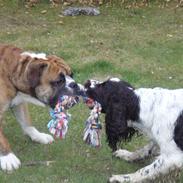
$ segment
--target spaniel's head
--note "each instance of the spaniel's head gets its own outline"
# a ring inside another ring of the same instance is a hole
[[[126,82],[120,80],[120,79],[116,78],[112,78],[102,82],[94,80],[88,80],[85,84],[85,91],[87,96],[100,103],[102,107],[102,112],[106,114],[105,118],[106,128],[107,140],[109,144],[113,151],[117,149],[117,145],[119,141],[123,140],[127,140],[131,138],[135,131],[132,127],[128,127],[127,121],[135,119],[138,114],[138,107],[136,108],[137,102],[138,104],[138,99],[135,95],[132,86]]]

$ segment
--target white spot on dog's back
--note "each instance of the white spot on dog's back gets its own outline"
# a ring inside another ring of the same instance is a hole
[[[118,78],[110,78],[110,81],[116,82],[120,82],[120,79]]]
[[[46,55],[45,53],[34,53],[28,52],[24,52],[20,55],[25,56],[29,56],[33,58],[35,58],[47,60]]]

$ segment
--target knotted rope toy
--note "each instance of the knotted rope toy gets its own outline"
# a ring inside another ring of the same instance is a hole
[[[54,137],[62,139],[63,138],[65,138],[65,136],[68,130],[68,124],[71,118],[71,115],[66,110],[70,108],[79,102],[79,97],[73,97],[64,95],[60,97],[55,107],[55,108],[50,111],[50,115],[52,118],[47,125],[48,129],[49,129],[50,133],[54,135]]]
[[[100,147],[101,145],[101,132],[102,126],[99,120],[99,116],[101,112],[102,109],[100,104],[98,102],[91,100],[93,99],[87,98],[83,98],[84,102],[86,103],[89,108],[93,108],[90,113],[90,115],[86,121],[85,123],[86,125],[84,131],[84,135],[83,140],[88,144],[94,147]]]
[[[65,138],[65,136],[68,130],[68,124],[71,118],[71,116],[67,111],[68,109],[72,107],[76,104],[79,103],[79,98],[78,96],[74,97],[64,95],[60,97],[55,107],[55,109],[50,111],[50,115],[52,118],[49,122],[47,126],[51,134],[53,134],[55,138],[61,138],[59,139]],[[90,115],[86,121],[85,124],[84,135],[83,140],[88,144],[94,147],[100,147],[101,143],[101,131],[102,127],[99,120],[99,116],[101,112],[101,105],[97,102],[87,97],[82,97],[84,102],[89,108],[93,108],[90,113]]]

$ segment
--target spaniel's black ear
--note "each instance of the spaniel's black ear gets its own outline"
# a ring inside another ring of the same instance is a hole
[[[106,130],[107,140],[109,145],[112,149],[113,151],[117,150],[117,144],[121,139],[126,132],[128,128],[127,125],[126,113],[126,109],[125,104],[124,106],[118,97],[114,95],[110,97],[106,112],[105,120],[106,124]]]

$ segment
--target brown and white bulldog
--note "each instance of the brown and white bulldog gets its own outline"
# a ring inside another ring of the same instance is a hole
[[[39,132],[32,124],[28,111],[27,107],[26,102],[30,102],[39,105],[43,106],[48,105],[53,108],[59,96],[63,94],[70,95],[74,95],[80,93],[80,87],[72,78],[72,73],[70,67],[65,63],[63,59],[52,55],[47,56],[43,53],[37,54],[29,52],[25,52],[21,49],[10,45],[0,45],[0,88],[1,86],[0,95],[0,163],[0,167],[5,171],[11,171],[19,168],[21,164],[19,159],[15,156],[10,147],[8,141],[3,134],[2,125],[2,121],[3,115],[6,110],[11,107],[15,114],[17,120],[20,124],[22,128],[24,133],[29,136],[32,140],[44,144],[48,144],[54,141],[53,136],[43,133]]]

